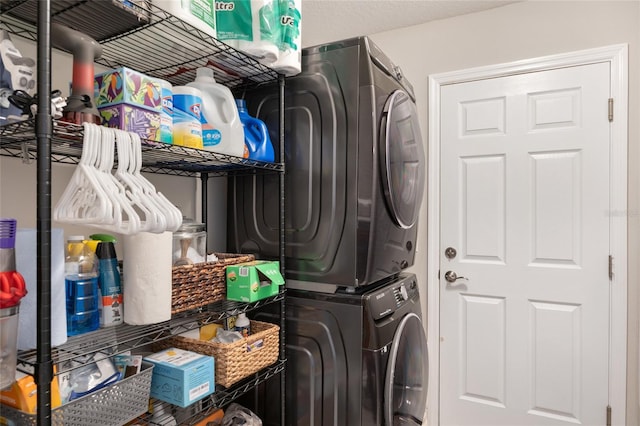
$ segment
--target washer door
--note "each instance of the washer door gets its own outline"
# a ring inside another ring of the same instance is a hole
[[[387,100],[383,109],[381,118],[379,143],[381,175],[386,204],[390,214],[396,225],[405,229],[411,228],[417,221],[424,188],[425,163],[423,146],[416,108],[414,103],[407,93],[401,90],[395,90]]]
[[[414,312],[403,317],[396,331],[392,344],[387,369],[385,384],[385,426],[408,425],[422,425],[426,408],[428,383],[428,352],[426,336],[420,319]]]

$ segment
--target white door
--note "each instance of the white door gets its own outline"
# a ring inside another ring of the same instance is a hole
[[[461,425],[605,425],[608,396],[609,292],[609,124],[608,119],[609,63],[599,63],[443,86],[441,90],[440,333],[440,425]],[[445,277],[448,270],[463,278],[449,283]]]

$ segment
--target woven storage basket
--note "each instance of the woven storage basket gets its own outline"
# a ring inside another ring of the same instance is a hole
[[[251,333],[248,337],[233,343],[225,344],[188,338],[181,336],[175,336],[161,341],[154,344],[154,350],[160,350],[173,347],[211,356],[215,358],[215,382],[225,387],[229,387],[244,378],[276,362],[278,358],[279,348],[279,326],[269,323],[251,320]],[[263,340],[263,346],[259,348],[248,351],[248,347],[261,339]]]
[[[51,410],[51,426],[109,426],[125,424],[148,411],[153,368],[153,364],[143,361],[141,371],[137,374],[117,382],[103,389],[87,395]],[[10,422],[6,423],[0,421],[0,424],[15,424],[20,426],[37,425],[37,414],[28,414],[8,406],[0,405],[1,417]]]
[[[214,253],[219,259],[215,262],[197,263],[192,265],[176,266],[172,267],[172,314],[205,306],[226,298],[226,266],[255,260],[255,256],[247,254]]]

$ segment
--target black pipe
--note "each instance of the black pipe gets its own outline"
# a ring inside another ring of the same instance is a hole
[[[51,144],[53,125],[50,100],[51,84],[50,0],[38,1],[37,28],[37,85],[38,101],[36,118],[37,159],[37,306],[37,357],[35,369],[35,381],[37,385],[37,424],[42,426],[51,425],[51,382],[53,378],[53,367],[51,355],[51,210]]]

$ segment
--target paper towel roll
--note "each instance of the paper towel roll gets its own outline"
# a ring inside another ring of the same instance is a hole
[[[165,232],[160,234],[148,233],[142,233],[131,235],[125,235],[123,239],[123,254],[124,320],[127,324],[136,325],[153,324],[171,319],[172,260],[172,232]]]
[[[277,60],[279,56],[278,40],[280,35],[279,30],[279,7],[278,0],[251,0],[251,10],[252,40],[246,41],[242,39],[238,40],[238,49],[242,51],[264,63],[271,63]]]
[[[282,0],[280,7],[281,40],[278,59],[272,63],[271,67],[280,73],[286,76],[292,76],[301,72],[301,36],[302,14],[302,0]]]
[[[37,229],[21,229],[17,230],[15,251],[16,257],[16,270],[22,274],[25,280],[28,293],[21,301],[19,312],[19,320],[17,350],[29,350],[37,347],[37,242]],[[65,289],[64,274],[65,241],[62,229],[54,228],[51,232],[51,343],[54,347],[62,344],[67,341]]]

